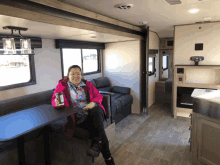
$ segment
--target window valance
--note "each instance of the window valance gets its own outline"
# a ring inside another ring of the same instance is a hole
[[[104,43],[92,42],[85,41],[71,40],[64,40],[56,39],[55,41],[55,45],[57,49],[60,48],[74,48],[89,49],[105,49],[105,45]]]

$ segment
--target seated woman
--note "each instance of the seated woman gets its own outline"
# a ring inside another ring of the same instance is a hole
[[[92,137],[92,143],[91,148],[87,151],[87,155],[90,156],[98,157],[101,151],[107,165],[115,165],[114,160],[111,155],[109,147],[109,143],[105,132],[103,122],[106,117],[106,113],[102,103],[103,96],[99,92],[90,81],[82,80],[82,74],[81,69],[78,65],[74,65],[69,67],[68,71],[67,78],[61,79],[58,84],[53,94],[51,101],[53,106],[56,108],[63,107],[61,106],[69,107],[76,104],[80,107],[84,109],[84,111],[88,113],[88,118],[76,126],[88,129]],[[59,101],[56,98],[55,94],[59,92],[63,92],[64,105],[59,105]],[[75,122],[74,115],[70,115],[72,116],[68,118],[68,125],[74,129]]]

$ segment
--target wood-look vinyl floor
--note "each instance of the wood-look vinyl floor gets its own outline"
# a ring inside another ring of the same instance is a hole
[[[165,104],[163,105],[155,103],[149,109],[149,118],[141,125],[139,127],[117,150],[112,153],[116,165],[191,165],[191,160],[190,145],[188,142],[190,135],[189,127],[191,124],[191,118],[186,118],[178,117],[175,119],[171,116],[171,112],[170,107]],[[105,163],[101,163],[101,165],[105,165]]]

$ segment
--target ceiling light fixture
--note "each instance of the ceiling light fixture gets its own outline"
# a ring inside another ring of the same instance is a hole
[[[119,5],[115,5],[114,7],[120,9],[129,9],[133,7],[135,5],[131,4],[117,4]]]
[[[138,24],[145,25],[149,22],[143,21],[145,22],[138,22],[140,23]]]
[[[5,54],[33,54],[31,48],[31,40],[21,35],[20,31],[26,31],[29,29],[27,28],[18,27],[12,26],[6,26],[2,28],[5,29],[10,29],[11,31],[11,35],[5,36],[7,37],[2,38],[3,44],[4,55]],[[15,31],[17,30],[19,31],[20,45],[20,49],[16,49],[15,44],[15,39],[14,39],[15,37],[18,38],[18,36],[15,36],[13,33],[14,29]]]
[[[188,11],[191,13],[196,13],[200,10],[198,9],[192,9]]]

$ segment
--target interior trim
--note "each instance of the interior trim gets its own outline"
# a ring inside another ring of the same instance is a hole
[[[144,33],[134,30],[120,26],[109,23],[91,18],[87,17],[77,14],[69,12],[51,7],[47,6],[37,3],[29,1],[19,0],[1,0],[0,3],[1,4],[13,7],[31,11],[39,13],[41,13],[58,17],[76,21],[84,23],[86,23],[102,27],[119,31],[124,32],[125,32],[141,36],[144,36]]]
[[[55,39],[55,46],[57,49],[62,48],[74,48],[89,49],[105,49],[105,44],[103,43],[93,42],[83,41],[73,40],[69,40]]]

